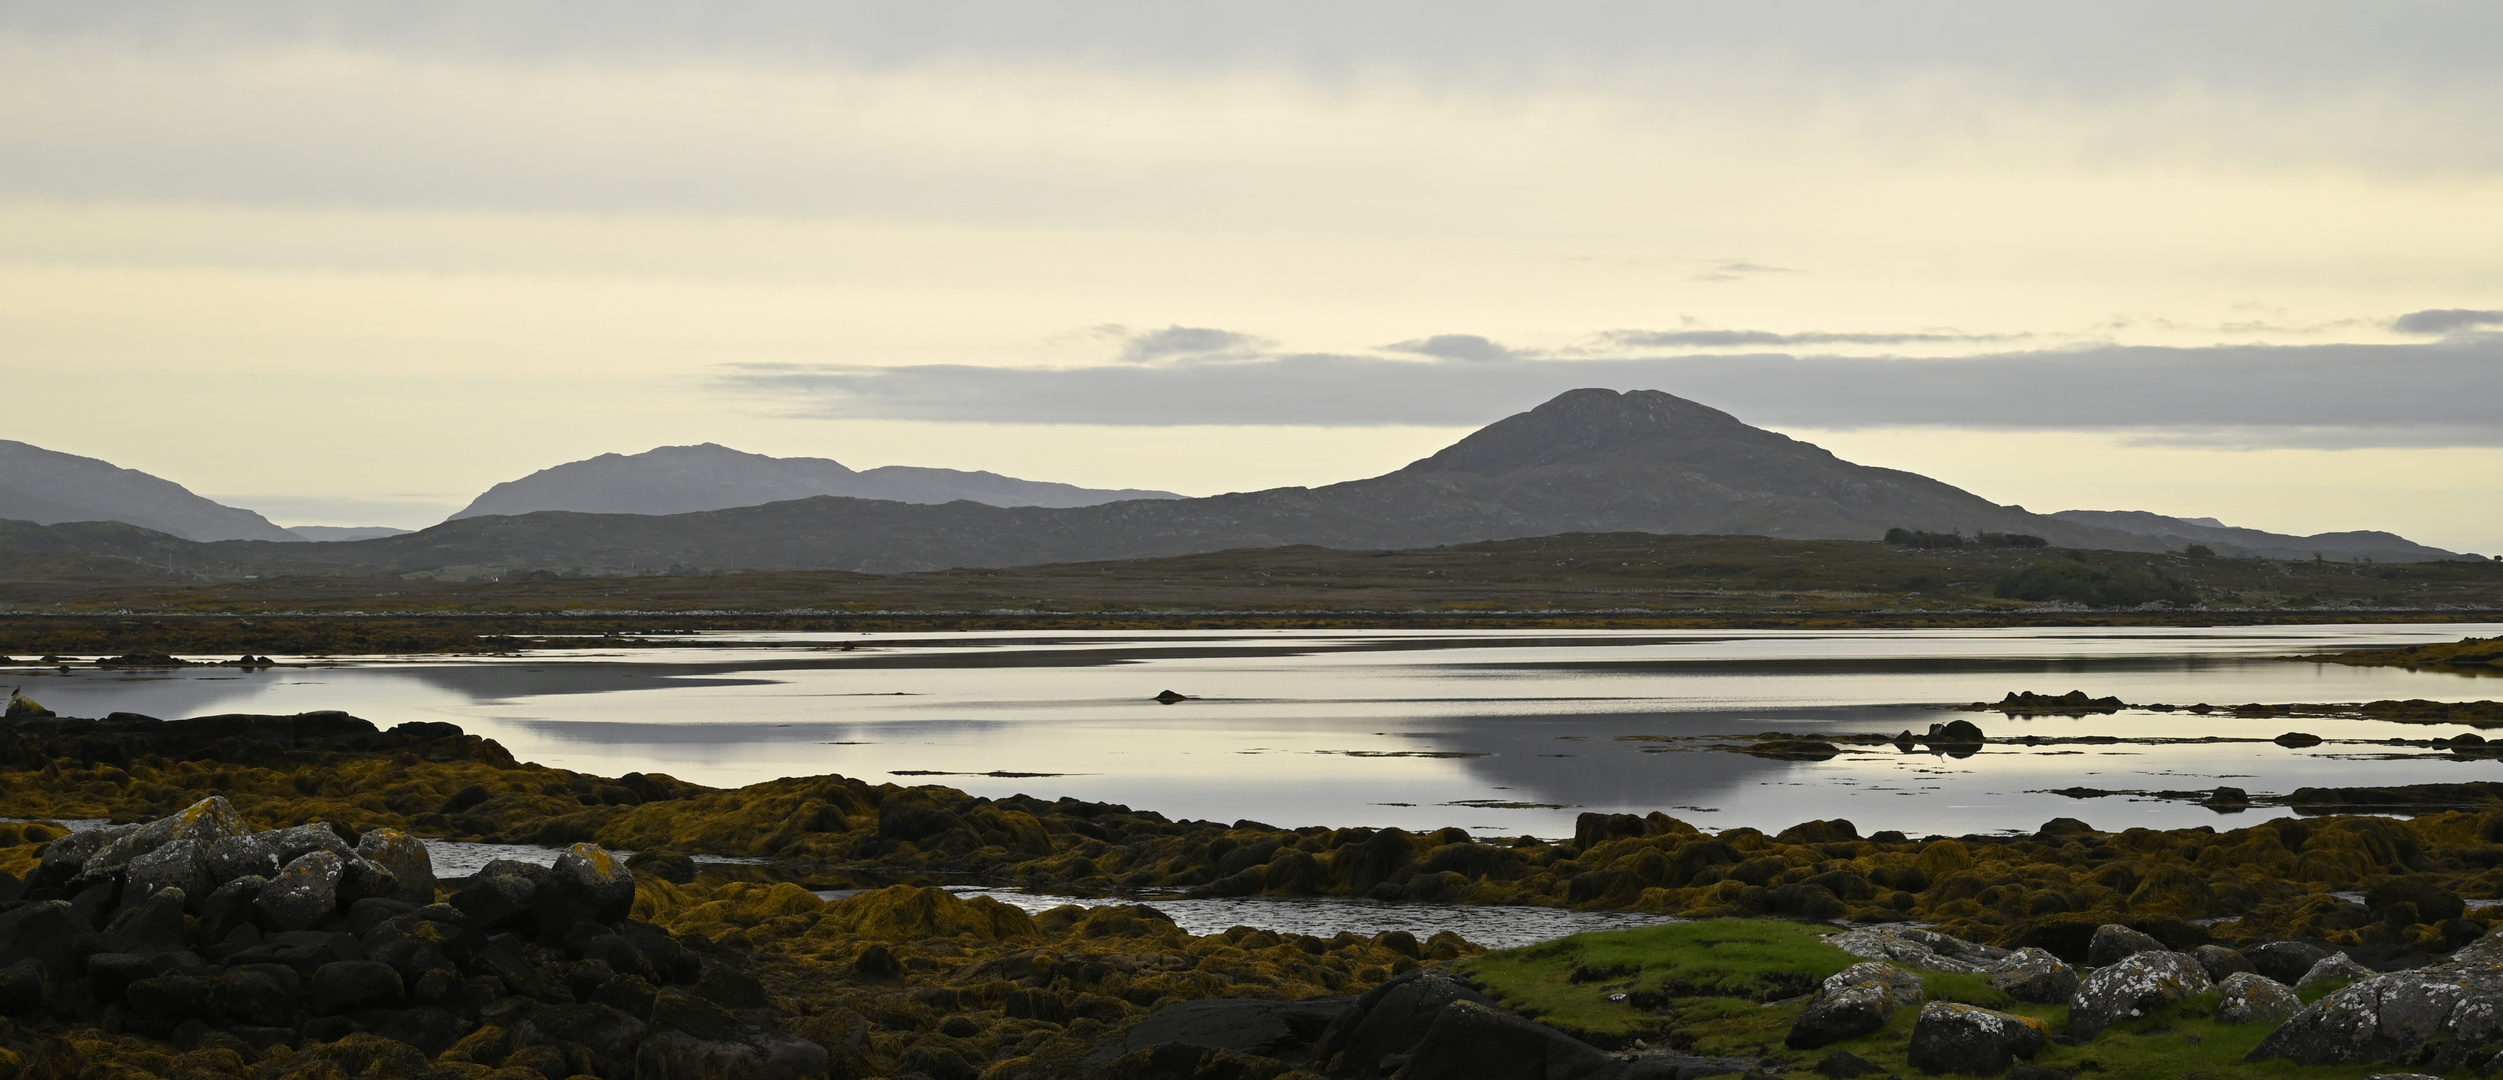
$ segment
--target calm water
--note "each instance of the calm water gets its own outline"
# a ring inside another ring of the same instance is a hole
[[[2180,802],[2064,799],[2047,788],[2198,789],[2227,784],[2266,794],[2307,786],[2503,779],[2503,766],[2335,744],[2295,752],[2271,745],[1998,747],[1962,760],[1882,750],[1816,763],[1772,762],[1730,753],[1667,753],[1625,736],[1896,731],[1963,716],[1994,734],[2272,737],[2292,727],[2334,739],[2426,738],[2466,729],[2353,721],[2255,721],[2150,713],[2016,720],[1946,710],[2018,690],[2115,695],[2135,703],[2352,702],[2398,697],[2464,700],[2503,696],[2503,680],[2281,661],[2288,654],[2459,639],[2503,626],[2414,626],[1901,631],[976,633],[935,635],[706,635],[701,647],[568,649],[503,659],[357,658],[262,670],[8,672],[32,696],[66,715],[348,711],[382,724],[440,719],[501,741],[521,758],[604,774],[654,770],[717,786],[833,771],[878,782],[941,783],[988,795],[1080,796],[1190,817],[1292,825],[1460,826],[1486,834],[1568,835],[1578,812],[1663,810],[1706,827],[1780,828],[1813,817],[1847,816],[1866,830],[1954,833],[2030,827],[2061,815],[2109,828],[2239,823],[2271,815],[2264,809],[2229,818]],[[1167,688],[1196,699],[1168,706],[1149,699]]]

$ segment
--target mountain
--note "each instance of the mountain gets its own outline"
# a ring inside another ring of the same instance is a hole
[[[934,505],[964,499],[996,506],[1076,507],[1128,499],[1181,499],[1172,492],[1130,489],[1106,490],[1019,479],[986,472],[895,466],[858,471],[826,458],[774,458],[710,444],[662,447],[635,455],[608,454],[543,469],[524,478],[497,484],[447,520],[559,510],[615,514],[673,515],[830,495]]]
[[[1358,550],[1409,548],[1575,532],[1628,532],[1876,540],[1890,529],[2031,534],[2063,547],[2178,552],[2180,540],[2027,512],[1917,474],[1854,464],[1813,445],[1744,424],[1726,413],[1658,391],[1619,392],[1576,390],[1480,430],[1431,456],[1386,475],[1310,489],[1294,487],[1193,499],[1133,499],[1078,507],[996,506],[965,500],[932,505],[829,495],[670,515],[546,511],[460,518],[411,534],[348,542],[279,544],[244,541],[192,545],[130,531],[50,531],[38,538],[0,530],[0,549],[80,552],[215,575],[298,573],[394,574],[456,579],[508,577],[523,572],[626,574],[738,569],[833,569],[875,572],[1121,559],[1300,544]]]
[[[358,527],[336,526],[288,526],[286,531],[303,540],[325,542],[353,541],[405,534],[414,530],[380,526]]]
[[[76,521],[117,521],[196,541],[242,539],[286,541],[298,539],[253,511],[226,506],[195,494],[180,485],[140,471],[118,467],[101,460],[52,451],[21,442],[0,439],[0,518],[47,524]]]
[[[2160,539],[2169,548],[2176,550],[2201,543],[2224,555],[2252,555],[2276,559],[2308,559],[2315,556],[2340,561],[2368,558],[2380,561],[2431,561],[2466,557],[2448,551],[2419,544],[2384,531],[2350,531],[2298,536],[2224,525],[2213,518],[2176,518],[2144,511],[2102,511],[2068,510],[2049,515],[2062,520]]]

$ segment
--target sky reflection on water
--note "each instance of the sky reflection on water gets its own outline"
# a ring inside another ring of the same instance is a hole
[[[826,771],[897,783],[937,782],[992,796],[1020,792],[1122,802],[1179,817],[1251,818],[1277,824],[1463,826],[1482,833],[1567,835],[1578,812],[1664,810],[1703,826],[1779,828],[1813,817],[1847,816],[1867,829],[1952,833],[2033,826],[2060,815],[2106,827],[2244,824],[2276,811],[2224,816],[2184,803],[2050,796],[2051,788],[2291,790],[2296,787],[2503,779],[2496,761],[2388,760],[2335,743],[2298,752],[2271,745],[1993,747],[1965,760],[1879,748],[1820,763],[1773,762],[1730,753],[1669,753],[1622,736],[1917,731],[1955,715],[1946,706],[2021,691],[2081,690],[2137,702],[2350,702],[2397,697],[2467,700],[2498,696],[2499,680],[2280,660],[2290,654],[2496,634],[2494,625],[2333,626],[2329,627],[1487,633],[1318,631],[705,636],[707,647],[562,650],[498,659],[369,658],[263,671],[22,672],[29,694],[69,716],[128,711],[160,716],[343,709],[382,724],[444,719],[502,742],[520,758],[605,774],[652,770],[719,786]],[[2271,737],[2293,728],[2335,739],[2443,736],[2467,729],[2350,721],[2257,721],[2133,711],[2085,718],[1979,719],[1991,734]],[[1197,699],[1166,707],[1148,699],[1167,688]]]

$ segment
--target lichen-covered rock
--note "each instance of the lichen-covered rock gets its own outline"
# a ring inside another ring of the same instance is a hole
[[[2105,924],[2096,929],[2089,945],[2087,965],[2098,968],[2115,964],[2130,956],[2146,952],[2167,951],[2167,947],[2153,937],[2125,926],[2116,924]]]
[[[206,845],[196,839],[181,839],[164,844],[129,861],[124,868],[126,893],[138,895],[151,895],[162,889],[180,889],[190,896],[205,897],[214,887],[206,854]]]
[[[169,844],[186,841],[204,845],[223,838],[245,834],[247,830],[242,817],[223,796],[211,796],[171,815],[154,820],[124,833],[98,848],[84,862],[81,873],[90,876],[122,870],[134,860]]]
[[[2293,984],[2298,989],[2318,983],[2331,981],[2354,982],[2374,977],[2377,973],[2343,953],[2332,953],[2317,962]]]
[[[1989,949],[1942,934],[1886,927],[1845,930],[1826,939],[1835,947],[1851,955],[1928,970],[1962,973],[1979,972],[1985,963],[2005,954],[2003,950]]]
[[[495,859],[463,881],[449,902],[488,931],[507,929],[531,918],[541,891],[552,886],[554,874],[549,868],[509,859]]]
[[[1796,1019],[1784,1042],[1792,1049],[1810,1049],[1874,1033],[1884,1028],[1895,1010],[1896,1002],[1887,985],[1873,981],[1865,981],[1828,990],[1807,1006]]]
[[[128,824],[75,831],[46,845],[39,866],[61,880],[66,880],[82,871],[87,863],[96,853],[144,827],[140,824]]]
[[[1859,984],[1875,984],[1895,1007],[1920,1005],[1926,998],[1920,975],[1885,962],[1867,961],[1852,966],[1824,980],[1821,986],[1821,994],[1830,995]]]
[[[2085,979],[2072,1000],[2069,1033],[2076,1038],[2089,1038],[2107,1027],[2210,990],[2212,984],[2197,960],[2187,954],[2159,950],[2137,953],[2092,973]]]
[[[2459,1048],[2487,1047],[2503,1041],[2503,946],[2480,948],[2474,946],[2460,950],[2450,963],[2370,977],[2337,990],[2295,1013],[2256,1048],[2247,1060],[2260,1061],[2283,1057],[2303,1065],[2413,1062],[2441,1036],[2448,1035],[2450,1045]]]
[[[635,896],[635,877],[622,860],[595,844],[577,843],[565,849],[558,857],[551,871],[552,895],[562,902],[564,913],[574,921],[613,923],[624,919],[631,909]]]
[[[2291,988],[2253,972],[2238,972],[2228,976],[2217,985],[2221,999],[2215,1018],[2221,1023],[2239,1025],[2282,1023],[2302,1008],[2302,1002]]]
[[[354,849],[324,822],[313,822],[295,827],[229,835],[210,842],[207,853],[212,874],[219,883],[248,875],[275,876],[280,868],[313,851],[328,851],[344,860],[354,856]]]
[[[2045,1021],[1967,1005],[1932,1001],[1921,1009],[1908,1049],[1908,1060],[1914,1067],[1931,1072],[1951,1072],[1974,1076],[1995,1076],[2007,1070],[2016,1060],[2034,1057],[2047,1043],[2049,1032]]]
[[[422,905],[434,902],[436,881],[429,852],[423,842],[397,829],[379,828],[364,832],[355,848],[355,855],[391,874],[393,885],[388,897],[404,902]]]
[[[285,865],[274,879],[261,886],[254,905],[270,924],[282,930],[306,930],[337,914],[338,890],[345,864],[339,855],[326,850],[317,850],[299,856]]]
[[[2070,1001],[2081,984],[2081,979],[2074,969],[2046,950],[2027,946],[1991,968],[1991,984],[2021,1001],[2044,1004],[2056,1004]]]

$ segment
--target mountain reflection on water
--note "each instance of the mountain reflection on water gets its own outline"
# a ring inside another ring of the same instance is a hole
[[[2083,690],[2135,702],[2348,702],[2415,697],[2462,701],[2498,696],[2503,680],[2288,661],[2286,655],[2459,639],[2503,627],[2448,625],[1807,631],[1567,632],[1309,631],[937,634],[715,634],[651,649],[585,645],[506,658],[363,658],[255,671],[19,671],[29,695],[66,714],[348,711],[382,724],[443,719],[502,742],[520,758],[608,775],[651,770],[717,786],[833,771],[877,782],[946,784],[978,793],[1116,801],[1174,816],[1298,825],[1461,826],[1485,834],[1569,835],[1577,813],[1663,810],[1707,828],[1776,828],[1824,816],[1917,834],[2026,829],[2063,815],[2109,829],[2255,821],[2281,812],[2257,808],[2232,819],[2181,801],[2066,798],[2051,789],[2291,789],[2503,778],[2503,765],[2335,742],[2457,734],[2462,728],[2344,720],[2256,720],[2128,710],[2106,716],[2015,718],[1952,711],[1952,705],[2023,691]],[[2261,743],[1991,746],[1966,758],[1861,746],[1825,762],[1775,761],[1661,740],[1765,732],[1891,734],[1959,716],[1999,735],[2270,738],[2296,728],[2334,741],[2302,751]],[[1167,688],[1193,697],[1168,706],[1149,699]]]

